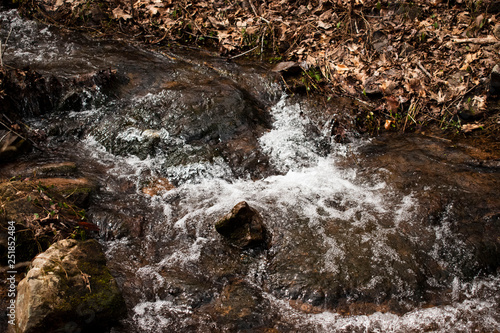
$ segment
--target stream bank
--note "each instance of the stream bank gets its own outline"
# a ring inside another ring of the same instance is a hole
[[[450,137],[465,137],[493,145],[498,150],[499,124],[498,87],[500,77],[498,73],[500,37],[498,19],[499,7],[497,1],[422,1],[418,3],[403,1],[390,2],[384,1],[267,1],[257,4],[252,1],[229,2],[209,0],[200,2],[144,1],[43,1],[20,1],[19,6],[23,14],[48,23],[86,32],[98,38],[113,37],[163,50],[180,45],[192,50],[210,50],[213,55],[225,57],[228,61],[249,61],[272,64],[290,94],[308,95],[326,105],[333,98],[346,97],[357,101],[363,108],[354,115],[347,115],[354,124],[342,125],[363,133],[378,134],[385,132],[418,132],[439,129]]]

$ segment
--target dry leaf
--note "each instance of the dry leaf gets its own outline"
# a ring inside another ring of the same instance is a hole
[[[436,101],[439,104],[441,104],[447,101],[445,93],[444,95],[443,93],[441,89],[440,89],[437,95],[436,93],[435,93],[431,91],[430,93],[430,97],[431,99]]]
[[[390,129],[392,122],[391,120],[386,120],[384,126],[385,129],[388,130]]]
[[[126,21],[130,19],[132,19],[132,17],[131,15],[124,12],[121,8],[117,7],[112,12],[115,19],[122,19]]]
[[[337,71],[341,72],[345,72],[350,70],[349,69],[346,65],[341,64],[335,65],[334,63],[334,67]]]
[[[332,24],[323,22],[324,21],[319,21],[318,23],[318,27],[323,29],[327,30],[331,28],[332,28]]]
[[[463,124],[461,128],[464,133],[467,133],[477,129],[481,129],[484,125],[485,124]]]

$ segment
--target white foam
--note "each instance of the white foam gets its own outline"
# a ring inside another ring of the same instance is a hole
[[[296,169],[303,166],[314,165],[318,160],[318,150],[312,134],[307,132],[306,126],[308,123],[307,119],[302,116],[301,107],[297,104],[287,105],[287,100],[285,96],[272,108],[271,113],[275,119],[272,130],[261,137],[259,141],[263,151],[270,156],[270,160],[279,170],[284,171]]]
[[[171,318],[166,316],[167,312],[170,316],[174,315],[178,317],[187,317],[192,314],[192,310],[189,307],[176,305],[172,301],[160,300],[159,301],[138,303],[133,309],[133,313],[132,318],[136,325],[141,328],[141,332],[161,332],[168,328],[175,329],[176,322]]]
[[[500,277],[478,278],[472,282],[460,284],[461,294],[468,298],[462,301],[454,301],[451,305],[447,305],[415,310],[402,315],[376,312],[370,315],[358,315],[344,316],[330,312],[324,312],[317,314],[304,314],[291,307],[287,301],[278,299],[271,295],[266,293],[264,295],[274,307],[279,308],[282,315],[295,325],[296,329],[300,331],[313,331],[317,333],[342,332],[383,332],[387,333],[428,332],[444,333],[455,332],[497,332],[500,327],[500,315],[498,311],[500,296],[497,291],[500,286]],[[467,291],[481,289],[479,294],[467,294]]]
[[[173,166],[161,171],[163,155],[143,160],[133,157],[114,157],[99,150],[100,160],[106,160],[107,155],[114,166],[109,172],[125,176],[139,184],[145,170],[155,174],[164,173],[169,179],[180,183],[177,188],[162,192],[151,199],[151,204],[162,207],[166,219],[160,221],[151,221],[147,232],[151,242],[174,229],[177,234],[188,236],[182,246],[177,246],[175,251],[139,270],[138,274],[148,276],[161,286],[163,282],[158,272],[165,267],[193,267],[200,260],[203,247],[217,238],[212,224],[240,201],[246,201],[262,214],[269,229],[282,234],[286,240],[298,226],[298,220],[305,219],[319,246],[324,248],[323,260],[317,267],[323,273],[340,274],[350,244],[344,239],[326,232],[329,223],[339,220],[348,222],[345,232],[356,229],[355,240],[370,249],[372,267],[386,272],[400,297],[409,297],[414,292],[393,267],[394,262],[404,262],[398,252],[388,245],[388,236],[397,232],[400,223],[410,223],[419,207],[413,194],[403,195],[393,192],[389,186],[375,175],[369,179],[359,179],[355,168],[340,167],[337,163],[338,153],[326,155],[316,146],[320,138],[309,138],[307,131],[308,122],[300,116],[301,108],[282,100],[273,108],[274,128],[260,139],[260,145],[271,161],[283,173],[255,181],[234,178],[228,165],[220,157],[212,161]],[[297,320],[297,327],[323,332],[337,331],[342,332],[360,331],[373,332],[417,332],[424,330],[439,332],[471,329],[472,325],[461,318],[475,318],[484,315],[486,319],[480,323],[488,329],[498,324],[498,313],[486,311],[496,303],[493,298],[485,299],[478,296],[473,287],[466,289],[471,297],[465,301],[457,302],[464,293],[456,280],[453,286],[452,305],[412,311],[401,317],[390,313],[345,317],[331,313],[305,315],[293,309],[284,301],[269,297],[276,308],[289,318]],[[164,330],[175,325],[174,317],[181,318],[189,313],[190,308],[165,301],[141,303],[134,308],[134,319],[142,331]],[[437,242],[432,255],[444,265],[449,263],[440,258],[442,247],[461,245],[450,240],[453,235],[448,221],[444,220],[443,224],[434,227]],[[250,283],[255,283],[265,275],[265,265],[260,261],[247,277]],[[374,276],[358,289],[371,290],[381,284],[386,277]],[[132,138],[143,135],[143,131],[130,130],[122,135]],[[163,95],[157,94],[144,97],[159,104]],[[165,129],[161,138],[172,140]],[[429,279],[428,284],[439,286],[439,282]],[[86,143],[99,146],[91,137]],[[417,274],[409,269],[406,276]]]

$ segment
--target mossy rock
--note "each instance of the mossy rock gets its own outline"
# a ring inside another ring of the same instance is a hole
[[[43,332],[54,332],[71,330],[84,332],[105,332],[112,326],[125,314],[126,310],[123,298],[116,282],[106,265],[106,261],[101,247],[97,241],[89,240],[84,242],[67,239],[53,244],[49,249],[35,258],[26,277],[19,283],[17,301],[17,318],[16,333]]]

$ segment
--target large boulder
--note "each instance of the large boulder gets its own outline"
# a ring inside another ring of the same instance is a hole
[[[216,230],[230,243],[238,248],[259,247],[266,244],[267,240],[267,232],[261,216],[255,209],[251,207],[244,201],[242,201],[235,206],[230,212],[218,221],[215,225]]]
[[[54,244],[46,251],[35,258],[27,275],[19,284],[16,305],[17,312],[16,333],[45,332],[63,332],[67,331],[76,332],[104,332],[116,323],[119,318],[125,314],[125,304],[116,282],[106,265],[105,257],[101,247],[97,241],[91,240],[82,242],[71,239],[65,239]]]

